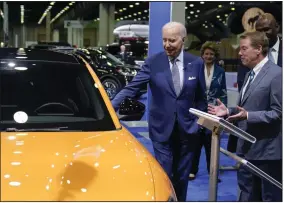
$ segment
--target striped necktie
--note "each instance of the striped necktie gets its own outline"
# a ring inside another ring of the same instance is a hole
[[[178,67],[176,63],[177,61],[177,59],[175,59],[171,61],[172,65],[172,76],[174,88],[177,96],[179,95],[181,90],[180,81],[180,75]]]
[[[252,69],[249,74],[248,84],[247,85],[245,89],[242,97],[243,97],[249,88],[251,84],[252,80],[253,81],[255,74],[255,73]]]

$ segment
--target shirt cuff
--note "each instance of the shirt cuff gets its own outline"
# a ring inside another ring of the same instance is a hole
[[[229,115],[229,109],[227,107],[227,115]]]

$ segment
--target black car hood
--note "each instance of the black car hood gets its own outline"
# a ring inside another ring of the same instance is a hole
[[[119,65],[116,67],[121,67],[126,68],[132,70],[140,70],[141,69],[140,66],[136,65],[125,64],[123,65]]]

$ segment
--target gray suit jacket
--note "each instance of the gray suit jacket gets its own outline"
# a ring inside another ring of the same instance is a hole
[[[237,123],[238,127],[256,137],[256,143],[252,144],[242,139],[238,139],[237,150],[237,154],[244,156],[248,160],[277,160],[282,159],[282,69],[270,61],[268,61],[262,68],[244,95],[243,99],[241,99],[242,88],[238,101],[238,105],[244,108],[248,113],[248,120],[240,121]],[[232,115],[237,113],[237,109],[233,108],[229,110],[230,114]],[[248,74],[247,74],[244,81],[245,85],[248,78]]]

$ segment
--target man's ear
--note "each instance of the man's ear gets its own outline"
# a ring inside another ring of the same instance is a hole
[[[258,55],[262,54],[263,50],[263,48],[260,44],[258,48],[257,47]]]
[[[278,23],[276,21],[275,27],[278,35],[280,28],[280,27]]]

